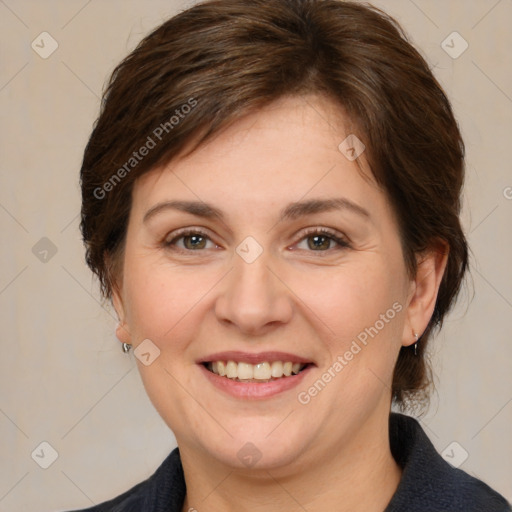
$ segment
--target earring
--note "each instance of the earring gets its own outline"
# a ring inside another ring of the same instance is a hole
[[[414,355],[417,356],[417,348],[419,336],[418,333],[413,333],[414,336],[416,341],[415,340],[414,349]]]
[[[122,342],[122,349],[124,353],[128,353],[132,347],[132,345],[127,343]]]

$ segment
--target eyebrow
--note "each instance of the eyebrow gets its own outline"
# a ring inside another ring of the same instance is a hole
[[[279,219],[280,221],[297,219],[303,216],[335,210],[343,210],[354,213],[367,219],[371,218],[369,212],[359,205],[346,198],[331,198],[329,199],[314,199],[290,203],[285,208],[281,210]],[[171,209],[185,212],[197,216],[210,219],[224,220],[224,215],[222,211],[210,204],[199,201],[191,201],[173,200],[159,203],[152,207],[145,213],[143,220],[144,224],[151,218],[163,211]]]

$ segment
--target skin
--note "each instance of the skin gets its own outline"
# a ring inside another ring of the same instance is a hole
[[[148,338],[160,349],[160,354],[148,367],[136,360],[147,392],[156,409],[174,433],[179,446],[187,485],[187,497],[182,511],[226,511],[321,510],[382,512],[400,483],[401,471],[390,453],[388,427],[393,369],[401,347],[415,343],[413,332],[423,333],[432,315],[439,286],[446,264],[446,253],[432,251],[418,256],[419,266],[414,280],[406,273],[396,220],[386,195],[374,182],[362,155],[357,159],[366,176],[337,149],[350,132],[348,120],[341,109],[322,96],[287,97],[233,124],[195,152],[147,173],[135,183],[121,275],[116,282],[113,301],[120,320],[117,337],[135,347]],[[276,350],[302,355],[316,364],[298,387],[264,400],[238,399],[222,393],[206,379],[196,361],[211,353],[226,350],[253,352]],[[396,302],[403,307],[308,404],[300,404],[296,395],[312,386],[363,330],[374,324]],[[279,211],[293,201],[345,197],[368,210],[368,219],[347,210],[333,210],[279,222]],[[174,200],[204,201],[224,211],[225,220],[207,219],[176,210],[164,210],[143,222],[146,212],[160,202]],[[323,238],[318,249],[304,228],[327,228],[351,242],[348,248]],[[248,235],[255,239],[264,252],[249,264],[235,250]],[[262,456],[255,466],[248,468],[236,454],[247,442],[252,442]],[[178,229],[189,227],[207,231],[207,239],[175,238]]]

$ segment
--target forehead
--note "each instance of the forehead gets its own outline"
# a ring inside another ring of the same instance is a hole
[[[237,121],[185,158],[176,158],[168,164],[147,173],[136,181],[133,193],[133,208],[140,215],[160,202],[178,199],[212,203],[228,213],[239,214],[255,212],[282,211],[282,206],[303,199],[343,197],[374,210],[380,206],[385,208],[383,193],[375,183],[362,154],[357,160],[350,161],[339,146],[351,133],[351,123],[338,106],[322,96],[287,97]]]

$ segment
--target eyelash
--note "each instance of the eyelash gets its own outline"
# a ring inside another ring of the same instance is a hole
[[[162,243],[164,248],[185,254],[190,254],[196,252],[195,250],[176,248],[175,242],[180,239],[192,235],[198,235],[211,241],[212,241],[208,234],[204,231],[200,229],[186,228],[181,231],[178,231],[172,240],[168,241],[165,239]],[[302,236],[299,241],[300,242],[314,235],[319,235],[324,236],[338,244],[338,249],[344,249],[351,248],[350,243],[345,239],[339,236],[335,233],[325,228],[309,228]],[[310,250],[307,252],[315,252],[322,253],[331,252],[332,248],[327,250],[317,250],[319,251]],[[205,249],[199,249],[198,253]]]

